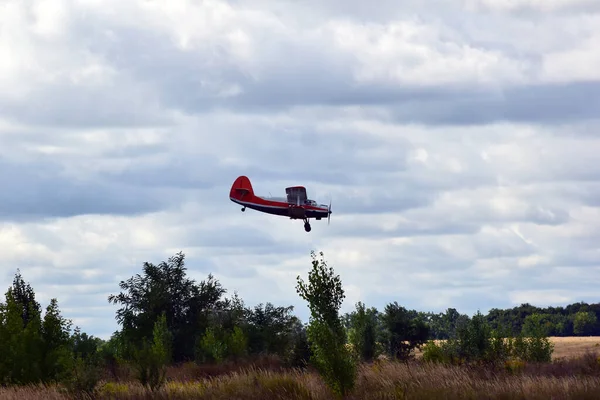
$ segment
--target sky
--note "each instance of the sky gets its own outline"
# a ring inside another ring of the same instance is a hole
[[[466,314],[528,303],[541,306],[600,301],[600,170],[597,166],[600,149],[600,4],[594,0],[465,0],[405,1],[309,0],[202,1],[194,0],[1,0],[0,9],[0,290],[7,291],[18,268],[32,286],[43,308],[55,297],[64,316],[88,333],[107,339],[118,327],[108,296],[119,292],[119,282],[141,272],[145,260],[157,264],[182,250],[190,277],[200,282],[212,273],[231,295],[236,291],[248,306],[269,302],[279,306],[295,305],[295,315],[308,322],[308,307],[295,291],[297,275],[306,280],[311,267],[310,250],[323,251],[328,264],[341,277],[346,296],[341,312],[351,311],[358,300],[380,309],[395,301],[410,309],[439,312],[451,306]],[[304,185],[310,198],[332,206],[331,222],[313,220],[311,233],[304,232],[302,221],[241,210],[227,198],[232,182],[241,174],[249,177],[257,194],[283,196],[287,186]]]

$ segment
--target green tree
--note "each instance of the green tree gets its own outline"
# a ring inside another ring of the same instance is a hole
[[[292,367],[303,368],[307,367],[312,354],[309,342],[308,343],[307,329],[305,325],[297,318],[293,326],[292,341],[292,347],[285,358],[288,364]]]
[[[492,348],[491,338],[492,336],[492,331],[484,316],[478,311],[477,312],[466,325],[457,330],[457,337],[459,344],[459,355],[469,361],[480,361],[487,360]]]
[[[49,381],[62,381],[69,378],[72,365],[71,328],[72,322],[62,317],[58,305],[57,299],[53,298],[47,308],[42,324],[42,330],[41,334],[43,343],[43,372],[44,380]]]
[[[292,314],[293,306],[281,307],[277,307],[268,302],[265,305],[259,304],[252,309],[247,309],[246,318],[249,350],[253,354],[268,353],[283,356],[289,352],[293,344],[293,331],[297,318]]]
[[[232,332],[228,335],[226,339],[227,353],[228,356],[234,359],[237,359],[246,355],[248,348],[248,340],[243,330],[239,326],[235,326]]]
[[[212,327],[207,328],[202,336],[198,338],[195,356],[197,363],[219,363],[225,358],[227,351],[227,345],[223,339],[222,330],[218,327]]]
[[[387,333],[386,346],[388,354],[392,357],[401,360],[405,360],[411,357],[413,350],[422,346],[427,342],[429,335],[429,327],[416,312],[409,312],[406,308],[399,306],[397,302],[387,304],[384,310],[382,320],[385,325]]]
[[[337,395],[344,396],[351,392],[355,384],[357,369],[350,350],[346,346],[346,332],[339,314],[339,309],[345,297],[340,277],[334,274],[333,268],[328,268],[321,251],[319,260],[313,250],[311,254],[312,260],[312,267],[306,284],[298,275],[296,289],[298,294],[307,302],[311,313],[307,334],[312,353],[311,360],[327,384]]]
[[[541,315],[535,316],[535,315],[527,321],[527,326],[523,325],[523,331],[517,338],[515,342],[515,356],[525,361],[534,362],[551,362],[554,346],[547,336],[547,327]]]
[[[352,346],[355,352],[361,360],[367,362],[372,361],[376,356],[377,346],[377,332],[378,314],[376,308],[368,308],[361,302],[356,303],[356,310],[349,314],[349,319],[348,323],[349,327],[349,342]]]
[[[144,340],[141,347],[137,352],[137,356],[138,378],[141,384],[153,391],[156,391],[165,383],[166,367],[171,360],[171,356],[172,336],[168,329],[165,313],[163,313],[157,319],[153,327],[152,341]]]
[[[575,313],[573,317],[573,330],[574,334],[579,336],[590,335],[598,321],[595,312],[588,312],[580,311]]]
[[[35,293],[29,284],[24,282],[20,272],[17,272],[12,285],[5,294],[6,301],[2,306],[2,328],[0,332],[0,370],[2,374],[0,378],[4,384],[24,384],[37,383],[43,380],[43,343],[41,335],[42,324],[41,319],[41,309],[39,304],[35,299]]]
[[[522,332],[525,336],[529,336],[536,333],[536,331],[541,330],[540,334],[541,333],[547,336],[551,334],[556,328],[556,323],[553,322],[551,315],[536,312],[525,317],[522,327]]]
[[[194,359],[194,340],[198,332],[205,332],[211,314],[216,310],[224,310],[228,304],[222,297],[227,291],[209,274],[208,279],[198,284],[193,280],[186,277],[185,257],[182,252],[175,255],[157,265],[147,262],[143,266],[143,275],[138,274],[125,281],[120,282],[121,293],[107,297],[110,303],[121,305],[116,314],[117,321],[122,325],[122,339],[133,344],[141,342],[143,338],[151,336],[154,323],[161,313],[165,313],[167,325],[173,337],[173,360],[177,362]],[[132,346],[124,346],[125,351]]]

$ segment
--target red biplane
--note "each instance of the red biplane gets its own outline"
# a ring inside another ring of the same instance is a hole
[[[331,204],[327,205],[318,204],[313,200],[307,198],[307,193],[305,187],[301,186],[292,186],[285,189],[287,197],[268,197],[255,195],[249,178],[245,176],[239,176],[234,182],[230,190],[230,200],[243,206],[241,210],[243,212],[247,208],[270,214],[289,217],[291,219],[302,219],[304,223],[305,232],[311,232],[311,227],[309,221],[310,217],[319,220],[327,218],[329,224],[331,212]]]

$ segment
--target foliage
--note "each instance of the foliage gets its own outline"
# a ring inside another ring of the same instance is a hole
[[[430,342],[424,347],[423,358],[427,361],[451,363],[455,364],[464,362],[473,363],[496,363],[517,360],[524,362],[550,362],[553,350],[553,345],[545,334],[546,328],[542,318],[534,317],[530,318],[527,326],[523,325],[523,330],[528,332],[528,337],[521,333],[515,337],[511,337],[509,328],[504,329],[500,328],[492,329],[481,313],[477,312],[465,325],[458,329],[456,338],[449,339],[440,345]]]
[[[221,362],[226,357],[226,344],[222,339],[219,330],[214,327],[208,327],[199,341],[196,353],[196,360],[200,363],[210,362],[215,363]]]
[[[298,320],[295,321],[292,337],[293,346],[292,347],[285,358],[289,366],[299,368],[303,368],[307,367],[312,355],[312,351],[308,340],[307,327]]]
[[[117,320],[123,326],[122,333],[125,340],[132,343],[138,343],[144,338],[151,334],[154,322],[160,314],[165,313],[167,323],[173,336],[173,360],[177,362],[192,359],[194,355],[193,341],[187,339],[195,336],[197,332],[203,332],[208,324],[207,319],[210,311],[219,310],[226,304],[221,297],[227,292],[209,273],[208,279],[199,283],[186,277],[185,257],[181,252],[157,265],[147,262],[143,266],[143,275],[138,274],[126,281],[121,281],[119,285],[123,292],[108,297],[109,303],[121,305],[116,314]]]
[[[71,374],[68,379],[66,379],[62,382],[73,396],[86,398],[95,396],[98,392],[98,382],[100,381],[101,373],[101,369],[95,357],[86,357],[76,353],[73,360]]]
[[[415,348],[419,348],[426,343],[429,335],[429,328],[423,319],[414,312],[409,312],[406,308],[399,306],[397,302],[388,304],[385,308],[382,319],[387,330],[386,349],[389,356],[401,360],[406,360],[411,357]]]
[[[293,306],[283,307],[277,307],[268,302],[265,305],[259,304],[252,309],[246,309],[246,327],[248,334],[249,351],[253,354],[258,354],[265,353],[283,356],[288,352],[293,344],[293,332],[294,326],[298,319],[292,314]]]
[[[138,378],[141,384],[147,387],[152,391],[158,390],[165,383],[166,367],[171,360],[171,352],[172,338],[167,326],[166,317],[164,313],[156,320],[153,329],[152,341],[147,340],[143,340],[141,347],[136,352],[136,357],[138,372]]]
[[[345,296],[339,276],[334,274],[333,268],[328,268],[321,251],[319,260],[315,253],[311,251],[312,263],[312,268],[309,274],[307,285],[298,275],[296,291],[307,302],[311,313],[309,325],[307,330],[308,340],[313,354],[311,360],[325,381],[336,394],[344,396],[352,390],[355,384],[356,374],[356,367],[350,351],[346,346],[346,333],[341,319],[338,313]]]
[[[367,309],[363,302],[356,303],[356,310],[349,315],[348,325],[349,329],[348,335],[349,337],[349,342],[359,359],[366,362],[372,361],[377,355],[378,350],[377,346],[378,322],[378,312],[374,307]]]
[[[591,335],[594,328],[597,325],[598,321],[597,315],[593,312],[589,311],[579,311],[573,315],[573,333],[576,335]]]

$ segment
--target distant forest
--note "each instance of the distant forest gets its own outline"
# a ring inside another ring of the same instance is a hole
[[[517,335],[522,332],[529,330],[533,323],[540,324],[543,328],[545,336],[600,336],[600,326],[598,322],[600,317],[600,303],[591,303],[580,302],[563,306],[542,308],[526,303],[516,307],[507,309],[492,308],[484,317],[492,329],[505,329],[512,335]],[[455,333],[456,326],[469,320],[469,316],[459,313],[455,308],[449,308],[443,313],[409,311],[414,315],[420,317],[430,326],[429,339],[447,339]]]

